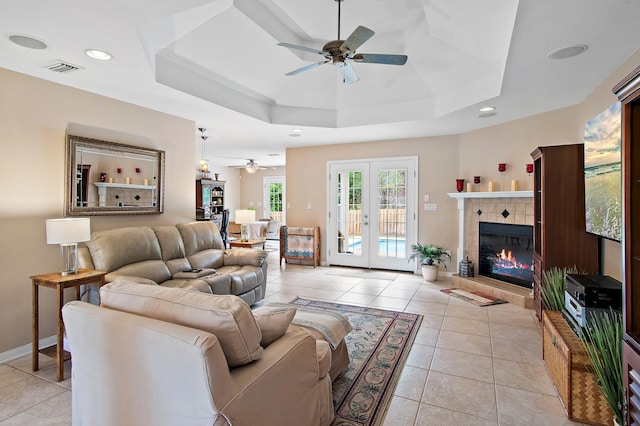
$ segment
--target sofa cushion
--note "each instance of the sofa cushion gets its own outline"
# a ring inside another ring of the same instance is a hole
[[[162,259],[165,261],[171,273],[175,275],[178,272],[192,269],[192,268],[187,259],[185,253],[184,244],[181,235],[176,226],[170,225],[154,227],[153,230],[158,240],[161,250]]]
[[[224,264],[224,249],[204,249],[200,251],[192,253],[188,258],[189,263],[193,268],[208,269],[217,269],[221,268]]]
[[[260,358],[263,350],[260,345],[261,333],[256,321],[248,305],[240,298],[230,295],[214,295],[175,288],[164,288],[160,286],[150,286],[118,281],[103,286],[100,291],[101,305],[108,308],[119,310],[203,330],[214,334],[219,340],[229,366],[233,367],[243,365]]]
[[[119,275],[128,275],[144,277],[160,283],[170,278],[171,274],[168,268],[162,259],[160,246],[155,234],[151,228],[144,226],[139,227],[128,227],[96,232],[92,234],[92,239],[85,244],[90,253],[95,268],[109,273],[114,271]]]
[[[262,282],[264,277],[262,269],[260,268],[248,265],[240,266],[239,264],[234,266],[225,266],[217,270],[220,274],[229,275],[230,281],[229,294],[233,294],[238,295],[246,292],[258,286],[260,282]]]
[[[182,289],[203,292],[201,293],[213,294],[211,288],[207,282],[202,279],[171,279],[162,283],[162,286],[166,288],[177,288]]]
[[[292,306],[291,307],[281,306],[267,306],[259,307],[253,310],[253,313],[255,317],[262,334],[261,346],[266,347],[274,341],[281,337],[286,331],[295,315],[297,308]]]
[[[216,248],[217,249],[223,249],[224,247],[218,228],[213,222],[207,221],[200,221],[196,222],[193,222],[177,224],[176,227],[180,233],[184,243],[185,252],[187,256],[204,249]]]
[[[135,276],[155,281],[156,283],[160,284],[171,278],[170,272],[166,264],[161,260],[145,260],[129,264],[111,271],[107,276]]]

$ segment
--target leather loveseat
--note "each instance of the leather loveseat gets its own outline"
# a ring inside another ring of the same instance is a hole
[[[327,341],[313,337],[308,330],[290,323],[296,308],[268,312],[264,317],[254,312],[238,297],[212,295],[194,291],[139,285],[118,280],[101,288],[101,307],[79,301],[68,302],[62,310],[72,358],[72,419],[74,425],[152,425],[159,426],[196,425],[233,426],[256,425],[329,425],[334,417],[330,374],[331,354]]]
[[[79,249],[79,264],[83,268],[107,271],[106,282],[121,280],[132,282],[195,290],[202,292],[223,295],[237,295],[250,305],[264,298],[265,294],[267,273],[266,251],[261,250],[236,248],[226,251],[216,224],[205,221],[153,227],[126,227],[92,233],[92,239]],[[90,287],[89,297],[85,299],[97,304],[96,288]]]

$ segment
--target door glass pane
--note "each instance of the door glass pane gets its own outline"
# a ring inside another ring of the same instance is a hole
[[[361,231],[362,217],[362,172],[358,171],[347,171],[337,174],[338,181],[337,204],[338,253],[357,255],[362,255],[362,235]]]
[[[379,222],[377,239],[373,239],[377,242],[377,251],[378,256],[385,257],[406,258],[406,236],[407,206],[406,199],[407,169],[387,169],[378,171],[378,206]]]
[[[270,217],[276,220],[281,224],[283,223],[282,219],[283,207],[283,187],[282,183],[269,183],[269,204]]]

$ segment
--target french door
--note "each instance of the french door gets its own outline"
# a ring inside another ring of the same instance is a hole
[[[278,221],[280,225],[286,225],[286,209],[284,208],[286,204],[286,195],[285,178],[280,176],[268,176],[263,178],[263,207],[262,218],[272,218]]]
[[[328,177],[329,187],[327,239],[328,264],[359,267],[411,271],[414,266],[408,261],[411,247],[417,240],[417,221],[416,217],[417,193],[417,158],[413,157],[372,159],[346,162],[338,161],[328,163]]]

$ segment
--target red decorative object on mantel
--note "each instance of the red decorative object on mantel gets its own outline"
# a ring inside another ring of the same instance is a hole
[[[473,183],[475,184],[479,184],[481,181],[481,177],[479,176],[474,176],[473,179]]]
[[[117,172],[118,174],[122,173],[122,168],[117,168]]]
[[[529,178],[529,190],[533,190],[532,180],[531,175],[534,171],[534,165],[533,163],[530,163],[526,164],[526,173],[528,174]]]
[[[456,188],[458,192],[462,192],[464,188],[464,179],[456,179]]]
[[[140,173],[141,171],[142,170],[138,167],[136,167],[135,170],[136,173]]]
[[[507,167],[506,163],[499,163],[498,166],[498,171],[501,172],[501,173],[506,171],[506,167]]]

